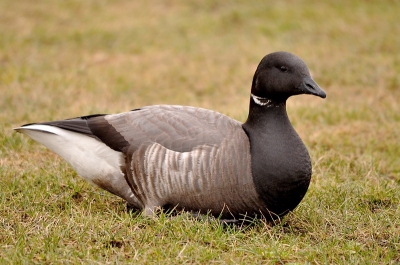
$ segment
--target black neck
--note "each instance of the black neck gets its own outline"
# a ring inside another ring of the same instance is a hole
[[[280,216],[295,208],[303,197],[308,187],[311,175],[311,162],[306,148],[298,135],[292,126],[287,115],[286,108],[286,100],[282,101],[272,101],[265,105],[258,105],[251,97],[249,116],[243,127],[249,138],[252,163],[252,174],[256,189],[260,197],[264,202],[268,210]]]
[[[248,120],[244,123],[244,127],[253,132],[253,130],[262,132],[269,129],[273,127],[273,123],[277,122],[282,123],[282,122],[291,124],[287,116],[286,107],[286,100],[281,101],[277,101],[269,99],[265,99],[265,105],[260,105],[255,102],[251,96],[250,103]]]

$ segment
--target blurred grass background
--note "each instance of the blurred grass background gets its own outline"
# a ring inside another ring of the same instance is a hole
[[[400,1],[309,1],[305,0],[277,1],[181,1],[52,1],[0,0],[0,243],[0,262],[12,264],[51,263],[184,263],[263,264],[302,263],[325,264],[329,263],[396,264],[400,263],[400,106]],[[294,126],[308,147],[313,160],[314,172],[309,192],[298,208],[278,225],[272,228],[262,223],[247,229],[223,228],[217,222],[195,221],[184,215],[170,219],[163,215],[156,221],[126,214],[122,200],[84,183],[66,163],[44,148],[23,136],[13,133],[11,129],[25,123],[61,119],[95,113],[113,113],[153,104],[169,104],[190,105],[216,110],[241,121],[246,120],[251,82],[256,66],[265,54],[280,50],[289,51],[301,57],[308,65],[314,78],[329,96],[324,100],[308,96],[293,97],[288,103],[288,113]]]

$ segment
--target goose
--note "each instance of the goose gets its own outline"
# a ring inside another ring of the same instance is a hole
[[[281,218],[294,209],[304,197],[309,186],[312,173],[311,160],[307,149],[290,122],[286,110],[286,101],[291,95],[310,94],[323,98],[327,95],[312,78],[305,62],[294,54],[280,51],[268,54],[260,62],[255,72],[252,82],[248,119],[242,123],[220,113],[206,109],[187,106],[165,105],[148,106],[117,114],[98,114],[62,120],[27,124],[14,129],[27,135],[62,157],[72,166],[79,175],[89,182],[122,198],[132,207],[140,211],[147,216],[153,216],[159,208],[175,209],[208,214],[221,217],[238,218],[242,216],[263,216],[273,220]]]

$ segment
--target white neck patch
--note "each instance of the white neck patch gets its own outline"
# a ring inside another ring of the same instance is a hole
[[[261,97],[256,96],[253,94],[251,94],[252,99],[253,99],[256,104],[262,106],[266,106],[268,105],[273,102],[269,99]]]

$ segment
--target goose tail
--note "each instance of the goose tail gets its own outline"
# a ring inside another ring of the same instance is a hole
[[[59,155],[67,161],[76,171],[80,176],[89,182],[114,194],[123,198],[129,202],[136,204],[136,200],[133,201],[133,195],[124,177],[125,174],[124,169],[124,156],[122,152],[115,151],[98,139],[87,135],[60,128],[55,126],[42,124],[29,124],[14,128],[14,130],[27,135],[34,140],[42,144],[55,153]]]

